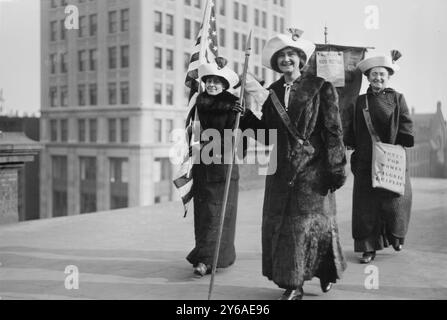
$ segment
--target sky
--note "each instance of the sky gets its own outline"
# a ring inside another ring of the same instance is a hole
[[[291,25],[305,31],[303,37],[318,43],[324,43],[324,26],[327,25],[329,34],[328,39],[332,44],[376,47],[366,55],[388,54],[392,49],[398,49],[404,55],[399,61],[402,70],[391,78],[390,86],[404,94],[410,108],[414,107],[417,113],[435,113],[437,101],[443,101],[443,114],[447,118],[447,63],[445,57],[447,50],[447,20],[443,16],[447,11],[447,0],[417,0],[413,1],[403,0],[316,0],[310,1],[292,0]],[[39,111],[40,105],[40,0],[0,0],[0,88],[3,88],[7,108],[29,113]],[[375,11],[366,11],[371,5]],[[379,18],[373,20],[376,12]]]

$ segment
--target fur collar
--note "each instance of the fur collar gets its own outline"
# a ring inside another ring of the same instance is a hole
[[[225,113],[233,110],[234,103],[239,99],[232,94],[224,90],[223,92],[216,96],[211,96],[205,92],[200,94],[197,98],[196,106],[197,106],[199,112],[204,113]]]

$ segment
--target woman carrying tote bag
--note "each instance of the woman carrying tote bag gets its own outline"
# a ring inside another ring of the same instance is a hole
[[[392,51],[391,56],[378,56],[364,60],[358,66],[370,83],[367,93],[358,97],[354,110],[352,123],[345,135],[345,144],[354,149],[351,159],[351,169],[354,175],[352,226],[355,252],[364,252],[359,263],[368,263],[375,259],[376,252],[390,245],[397,251],[401,251],[409,224],[412,200],[412,192],[408,169],[408,157],[405,174],[405,183],[403,195],[380,188],[373,188],[372,181],[372,174],[373,140],[365,118],[369,121],[381,142],[394,145],[400,145],[407,148],[414,146],[413,125],[404,96],[388,86],[389,79],[399,68],[395,63],[402,55],[397,51]]]

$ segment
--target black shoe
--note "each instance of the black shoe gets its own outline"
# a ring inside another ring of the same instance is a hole
[[[360,258],[360,263],[362,264],[366,264],[370,263],[374,259],[376,255],[375,252],[364,252],[362,258]]]
[[[320,280],[320,286],[322,290],[323,293],[327,293],[328,292],[332,289],[333,283]]]
[[[299,288],[295,290],[289,289],[287,289],[279,299],[280,300],[302,300],[303,298],[304,292],[302,288]]]
[[[398,252],[402,250],[403,248],[404,247],[400,244],[398,245],[393,245],[394,250]]]

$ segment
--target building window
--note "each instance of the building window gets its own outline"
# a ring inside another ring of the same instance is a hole
[[[243,4],[242,5],[242,20],[243,22],[247,22],[248,21],[247,10],[247,5]]]
[[[86,104],[86,97],[85,92],[86,86],[82,84],[80,85],[78,85],[78,102],[79,106],[85,106]]]
[[[219,40],[219,44],[221,47],[225,47],[226,45],[226,30],[222,28],[220,28]]]
[[[162,33],[162,13],[158,11],[155,11],[154,14],[155,14],[155,18],[154,22],[155,32],[160,33]]]
[[[87,35],[87,34],[86,30],[87,32],[86,18],[85,16],[81,16],[80,18],[79,16],[79,29],[78,34],[79,38],[81,38]]]
[[[60,20],[60,38],[61,40],[65,40],[66,39],[66,35],[65,20]]]
[[[273,29],[275,32],[278,31],[278,19],[276,15],[274,15],[273,18]]]
[[[96,203],[96,181],[97,163],[96,158],[92,157],[80,157],[80,214],[95,212],[97,210]]]
[[[61,156],[52,156],[52,175],[53,197],[53,210],[52,216],[56,217],[67,216],[67,196],[68,180],[67,161],[67,157]]]
[[[122,158],[109,158],[110,170],[110,206],[111,210],[116,209],[124,208],[128,207],[128,169],[129,171],[128,159]]]
[[[117,87],[116,83],[109,83],[108,86],[108,99],[109,105],[116,105],[117,103]]]
[[[283,33],[284,33],[285,29],[284,31],[284,18],[281,17],[279,21],[280,21],[280,32]]]
[[[167,14],[166,17],[166,33],[169,35],[174,35],[174,19],[173,15],[169,14]]]
[[[121,10],[121,32],[127,32],[129,29],[129,9],[125,9]]]
[[[184,4],[187,6],[191,6],[191,0],[184,0]]]
[[[50,141],[53,142],[57,142],[58,140],[58,135],[57,120],[50,120]]]
[[[167,70],[173,70],[174,68],[174,55],[173,50],[169,49],[167,49],[166,52],[166,64]]]
[[[195,5],[195,7],[200,9],[201,7],[201,0],[195,0],[194,7]]]
[[[56,107],[57,105],[57,87],[50,87],[50,106],[52,107]]]
[[[117,32],[117,13],[116,11],[112,11],[110,12],[109,13],[109,33],[112,34]]]
[[[154,88],[154,102],[157,104],[162,104],[162,84],[158,83],[155,83]]]
[[[191,39],[191,20],[187,19],[185,19],[184,22],[184,35],[185,39]]]
[[[169,119],[167,120],[166,121],[166,128],[165,126],[166,133],[165,131],[166,136],[166,140],[169,142],[171,142],[171,134],[174,128],[174,124],[173,120]]]
[[[90,71],[95,71],[97,67],[97,50],[95,49],[93,49],[89,51],[90,65]]]
[[[81,50],[79,51],[78,52],[78,62],[79,60],[78,66],[79,72],[81,72],[85,71],[86,67],[87,54],[85,50]]]
[[[234,12],[233,17],[235,20],[239,20],[239,4],[238,2],[234,2]]]
[[[129,141],[129,119],[125,118],[121,119],[120,120],[121,138],[121,142],[124,143],[128,143]]]
[[[255,11],[254,20],[255,26],[259,26],[260,25],[259,23],[260,13],[259,9],[255,9],[254,13]]]
[[[61,129],[61,141],[63,142],[67,142],[68,140],[68,121],[65,119],[64,119],[60,121]]]
[[[155,142],[157,143],[161,143],[162,141],[162,120],[160,119],[154,119],[154,132]]]
[[[55,21],[51,21],[53,22],[50,22],[50,40],[52,41],[56,41],[57,37],[57,23],[59,22]]]
[[[267,14],[266,12],[262,12],[262,27],[266,29],[267,27]]]
[[[97,15],[95,14],[93,14],[89,16],[89,20],[90,30],[89,32],[90,36],[96,36],[97,32]]]
[[[67,53],[65,52],[66,53],[62,53],[60,54],[61,60],[61,73],[67,73]]]
[[[128,104],[129,104],[129,83],[127,82],[121,82],[120,84],[120,88],[121,104],[125,105]]]
[[[50,72],[51,74],[55,74],[56,73],[57,65],[57,55],[55,54],[51,54],[50,57]]]
[[[219,9],[219,13],[223,16],[227,15],[226,14],[226,0],[219,0],[220,4]]]
[[[242,36],[242,44],[241,46],[242,50],[246,50],[247,41],[247,37],[244,33]]]
[[[109,119],[108,122],[108,134],[109,142],[114,143],[118,142],[117,141],[117,127],[116,129],[117,124],[116,119]]]
[[[255,37],[254,40],[254,44],[255,54],[260,54],[260,43],[259,38]]]
[[[239,50],[239,34],[236,32],[234,32],[233,43],[234,43],[234,47],[232,47],[236,50]]]
[[[121,46],[121,68],[128,68],[129,66],[129,46],[127,45],[125,46]]]
[[[85,142],[86,140],[86,120],[84,119],[78,119],[78,141],[81,142]]]
[[[89,122],[89,139],[91,143],[96,143],[97,141],[97,120],[95,119],[90,119]]]
[[[117,48],[115,47],[111,47],[108,49],[109,53],[109,69],[116,69],[117,65]]]
[[[91,84],[89,85],[89,89],[90,105],[92,106],[96,106],[97,104],[97,85],[95,84]]]
[[[162,49],[157,47],[155,49],[155,68],[160,69],[162,68]]]
[[[174,101],[174,86],[171,84],[167,84],[166,87],[166,104],[168,105],[172,105],[174,104],[173,99]]]
[[[67,107],[68,105],[68,87],[66,86],[62,86],[60,89],[60,105],[63,107]]]

